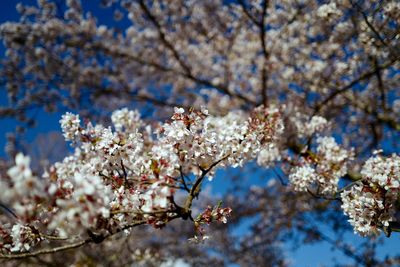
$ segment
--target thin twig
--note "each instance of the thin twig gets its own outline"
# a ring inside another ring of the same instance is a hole
[[[273,171],[277,176],[281,184],[281,185],[286,186],[288,185],[284,180],[282,176],[279,174],[275,168],[272,169]]]
[[[101,243],[97,242],[96,238],[101,239],[101,241],[105,240],[105,239],[118,233],[136,226],[142,225],[146,223],[146,219],[141,221],[137,221],[119,228],[113,233],[109,233],[105,235],[100,236],[94,235],[89,238],[70,244],[54,248],[38,250],[39,251],[25,253],[11,254],[8,255],[4,254],[0,254],[0,259],[17,259],[33,257],[46,254],[51,254],[72,249],[80,247],[90,243]],[[170,221],[180,216],[176,215],[172,217],[171,216]]]
[[[348,84],[333,92],[327,97],[322,101],[316,105],[314,109],[313,116],[318,115],[321,110],[324,106],[334,99],[339,95],[345,92],[350,89],[358,83],[362,81],[363,80],[370,78],[375,75],[376,75],[376,68],[380,68],[378,69],[383,70],[390,67],[392,64],[398,60],[398,58],[395,58],[379,66],[377,66],[371,71],[365,73],[352,81]]]
[[[322,195],[319,194],[314,192],[308,188],[307,187],[307,192],[313,197],[319,199],[330,200],[334,200],[341,201],[340,198],[336,197],[335,198],[329,197]]]
[[[34,257],[45,254],[49,254],[58,252],[63,251],[69,250],[71,249],[80,247],[84,245],[92,242],[92,238],[87,238],[89,239],[82,240],[78,242],[58,247],[49,249],[38,250],[38,251],[26,253],[14,254],[4,255],[6,254],[0,254],[0,259],[19,259],[23,258]]]
[[[225,156],[212,164],[206,169],[203,168],[199,166],[200,170],[202,171],[201,175],[197,178],[188,195],[187,199],[186,199],[184,208],[190,215],[190,211],[194,197],[196,197],[197,196],[199,192],[200,186],[205,177],[212,169],[214,167],[224,160],[230,156],[230,154],[229,154]]]
[[[190,193],[190,190],[187,185],[185,179],[182,168],[182,166],[179,167],[181,181],[183,185],[184,189],[185,190]]]

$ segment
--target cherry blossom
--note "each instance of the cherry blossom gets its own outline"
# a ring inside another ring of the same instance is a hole
[[[181,260],[196,265],[289,265],[282,243],[291,238],[306,242],[326,242],[354,260],[356,265],[398,265],[395,258],[378,261],[373,249],[378,235],[399,232],[399,149],[400,111],[399,88],[400,6],[398,1],[280,1],[108,0],[100,1],[104,14],[80,0],[57,1],[41,0],[34,5],[17,4],[20,20],[0,24],[0,35],[4,48],[4,55],[0,63],[4,100],[0,104],[0,116],[18,123],[14,133],[8,134],[6,148],[9,158],[0,158],[0,258],[23,258],[81,247],[89,243],[96,243],[103,256],[101,264],[109,266],[121,249],[127,256],[125,265],[135,265],[142,256],[145,266]],[[24,134],[39,121],[37,113],[67,111],[60,119],[62,136],[71,146],[70,151],[45,155],[54,140],[46,139],[44,146],[37,142],[27,142]],[[365,238],[364,250],[352,248],[342,240],[349,228]],[[205,186],[220,186],[229,188],[220,195],[205,192]],[[63,265],[81,265],[78,253],[73,257],[63,257]],[[248,222],[248,235],[235,236],[235,228],[242,229],[242,222]],[[178,245],[190,238],[202,246]],[[85,246],[83,255],[94,259],[92,248]],[[122,241],[121,236],[131,235],[135,237]],[[212,205],[222,199],[225,206]]]
[[[364,236],[367,235],[377,235],[382,229],[387,233],[387,228],[394,220],[394,216],[396,209],[396,202],[398,198],[400,187],[399,181],[400,173],[400,158],[397,154],[390,157],[383,157],[380,155],[369,158],[361,169],[362,180],[355,185],[345,190],[340,194],[343,201],[342,207],[346,215],[349,215],[349,222],[354,226],[354,231],[359,233]]]
[[[74,235],[94,235],[94,232],[114,232],[138,220],[159,228],[174,218],[191,216],[191,202],[199,193],[201,180],[206,176],[212,177],[216,167],[237,166],[256,158],[263,147],[269,147],[275,139],[275,135],[283,132],[278,110],[259,107],[249,114],[233,112],[221,117],[211,116],[207,110],[185,112],[184,108],[176,108],[171,121],[164,123],[153,133],[157,138],[153,139],[146,131],[137,111],[130,111],[125,108],[114,112],[111,117],[114,128],[88,123],[82,127],[78,116],[70,113],[64,114],[60,122],[65,138],[75,146],[75,152],[61,162],[57,162],[44,173],[42,179],[33,176],[29,164],[30,158],[19,153],[16,157],[15,164],[7,173],[10,179],[7,194],[0,196],[1,201],[11,204],[19,220],[25,222],[27,226],[14,225],[9,233],[12,237],[11,252],[28,250],[45,239],[40,233],[42,228],[64,239]],[[216,221],[225,223],[232,209],[219,207],[214,210],[204,213],[202,217],[207,224]],[[178,206],[173,199],[181,185],[189,192],[185,207]],[[198,176],[196,183],[189,189],[182,174]],[[37,235],[31,233],[34,228]]]

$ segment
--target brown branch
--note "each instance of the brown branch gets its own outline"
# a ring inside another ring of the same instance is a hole
[[[146,219],[141,221],[138,221],[124,226],[118,229],[113,233],[109,233],[105,235],[96,235],[92,233],[92,236],[83,240],[70,244],[54,248],[38,250],[39,251],[32,252],[13,254],[0,254],[0,259],[19,259],[39,256],[40,255],[57,253],[58,252],[65,251],[80,247],[90,243],[99,243],[102,241],[118,233],[136,226],[142,225],[146,223]],[[169,219],[172,220],[179,217],[174,216]],[[101,241],[99,242],[98,241],[101,239]]]
[[[277,172],[276,168],[274,168],[272,169],[275,174],[278,178],[282,186],[288,186],[288,185],[287,181],[286,183],[283,177]]]
[[[55,236],[43,234],[40,233],[40,235],[39,233],[40,237],[45,238],[43,239],[58,241],[62,241],[67,240],[72,238],[68,237],[65,237]]]
[[[192,75],[190,67],[185,63],[173,45],[168,41],[164,32],[161,25],[157,19],[151,12],[144,2],[143,0],[139,0],[139,5],[146,15],[155,26],[156,27],[162,42],[172,53],[174,57],[187,74],[190,76]]]
[[[180,166],[179,169],[180,174],[181,182],[184,188],[184,190],[185,190],[189,193],[190,193],[190,189],[189,189],[185,180],[185,178],[183,173],[182,166]]]
[[[400,122],[399,122],[392,116],[386,113],[379,113],[372,110],[370,106],[362,106],[360,102],[360,101],[355,100],[347,97],[348,100],[353,102],[354,106],[355,107],[369,115],[371,115],[375,117],[376,121],[377,122],[386,124],[388,126],[394,130],[399,131],[400,131]]]
[[[337,90],[333,92],[327,97],[322,101],[315,106],[313,116],[318,115],[321,110],[324,106],[336,98],[336,96],[342,94],[350,89],[358,83],[375,75],[376,75],[376,68],[378,68],[381,70],[383,70],[390,67],[392,64],[398,60],[398,58],[395,58],[379,66],[377,66],[371,71],[365,73],[352,81],[348,84]]]
[[[82,240],[78,242],[58,247],[49,249],[38,250],[38,251],[26,253],[12,254],[7,255],[5,254],[0,254],[0,259],[19,259],[23,258],[34,257],[45,254],[49,254],[56,253],[62,251],[70,250],[71,249],[80,247],[84,245],[92,242],[92,238],[87,238],[89,239]]]
[[[390,47],[385,41],[383,38],[371,23],[368,18],[367,14],[363,11],[361,7],[358,3],[354,3],[353,1],[350,1],[354,8],[355,5],[357,9],[360,13],[361,13],[365,22],[370,29],[384,46]]]
[[[264,0],[263,3],[262,17],[259,25],[260,29],[260,38],[263,56],[264,56],[264,60],[261,72],[261,86],[262,84],[261,91],[262,95],[263,105],[266,106],[268,105],[267,84],[268,80],[268,75],[266,66],[267,62],[269,59],[269,54],[266,47],[266,40],[265,42],[266,34],[266,21],[265,23],[267,13],[268,1],[269,0]]]
[[[0,208],[1,208],[6,211],[7,216],[8,215],[12,215],[15,219],[19,219],[17,215],[16,215],[12,209],[1,203],[0,204]]]
[[[194,76],[191,69],[184,61],[172,43],[168,41],[164,32],[161,25],[156,18],[151,12],[144,2],[143,0],[139,1],[140,6],[146,15],[155,26],[156,27],[162,42],[173,55],[184,71],[182,75],[197,83],[207,86],[215,88],[220,91],[232,97],[236,97],[248,103],[256,104],[254,101],[238,93],[232,93],[226,86],[219,84],[215,84],[207,80]]]
[[[170,213],[174,213],[174,211],[172,210],[162,210],[150,212],[145,212],[138,210],[115,210],[110,212],[112,213],[110,214],[129,214],[146,215],[152,215],[157,216],[155,215]]]
[[[374,58],[374,60],[375,72],[378,83],[378,88],[380,92],[380,95],[382,107],[385,111],[386,108],[386,94],[382,78],[382,75],[381,70],[378,63],[378,59],[376,58]]]
[[[308,188],[307,187],[307,192],[313,197],[318,199],[331,200],[336,200],[341,201],[341,199],[337,197],[330,197],[322,195],[318,193],[314,192]]]
[[[242,9],[242,10],[245,14],[255,25],[260,26],[260,22],[251,14],[247,8],[247,7],[243,0],[240,0],[238,1]]]
[[[251,15],[246,5],[243,0],[239,0],[239,3],[242,9],[245,14],[259,29],[259,35],[263,57],[264,58],[263,65],[260,72],[261,74],[261,87],[262,103],[264,106],[268,106],[267,83],[268,79],[268,75],[267,71],[266,64],[269,58],[269,54],[266,47],[266,40],[265,42],[266,34],[266,19],[268,4],[268,0],[264,0],[262,6],[262,12],[260,22],[255,17]]]
[[[292,150],[295,154],[297,154],[301,156],[309,156],[314,154],[311,150],[307,149],[305,149],[306,147],[296,142],[292,142],[294,141],[288,143],[288,148]],[[351,171],[349,171],[342,177],[347,178],[352,181],[356,181],[361,179],[361,174],[357,172]]]
[[[206,169],[199,167],[202,172],[200,176],[197,178],[188,195],[187,199],[186,199],[184,208],[186,212],[188,212],[190,215],[190,210],[192,205],[193,199],[199,194],[200,186],[205,177],[212,169],[214,167],[220,163],[222,161],[229,157],[230,156],[229,154],[225,156],[212,164]]]
[[[103,235],[97,235],[90,231],[88,233],[90,237],[86,239],[70,244],[54,248],[40,250],[33,252],[13,254],[5,255],[7,254],[0,254],[0,259],[17,259],[33,257],[46,254],[50,254],[68,250],[80,247],[90,243],[99,243],[111,236],[122,231],[136,226],[145,224],[148,221],[143,220],[129,224],[118,229],[114,233],[110,233]],[[197,179],[195,183],[191,189],[187,199],[185,203],[185,207],[180,209],[176,209],[176,215],[169,218],[168,217],[168,221],[178,218],[184,218],[191,217],[190,210],[194,197],[198,195],[199,189],[202,182],[205,177],[212,169],[214,167],[222,161],[226,159],[230,155],[228,155],[210,165],[206,170],[201,168],[202,172],[201,176]],[[153,212],[148,214],[153,214],[166,213],[166,211],[162,211],[158,212]],[[121,212],[129,212],[127,211],[118,211]]]

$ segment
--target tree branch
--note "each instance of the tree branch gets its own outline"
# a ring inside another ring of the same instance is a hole
[[[95,235],[75,243],[70,244],[54,248],[38,250],[39,251],[25,253],[11,254],[0,254],[0,259],[20,259],[25,258],[34,257],[46,254],[51,254],[76,248],[83,246],[90,243],[100,243],[95,238],[101,238],[103,242],[107,238],[125,230],[129,229],[133,227],[145,224],[148,221],[143,220],[141,221],[134,222],[117,229],[114,233],[107,233],[109,234],[99,236]],[[174,216],[169,220],[172,220],[179,217]]]
[[[264,60],[261,72],[261,91],[262,95],[263,105],[266,106],[268,105],[268,98],[267,89],[268,75],[266,66],[269,59],[269,54],[266,47],[266,27],[265,22],[267,13],[268,1],[269,0],[264,0],[262,8],[263,7],[261,20],[259,25],[260,29],[260,38],[262,51]]]
[[[78,242],[58,247],[49,249],[38,250],[38,251],[28,253],[12,254],[7,255],[3,254],[0,254],[0,259],[19,259],[23,258],[34,257],[45,254],[49,254],[68,250],[80,247],[84,245],[92,242],[92,238],[87,238],[89,239],[82,240]]]
[[[222,161],[229,157],[230,156],[229,154],[225,156],[212,164],[206,169],[200,168],[202,172],[201,174],[196,180],[194,184],[190,190],[189,194],[185,202],[184,210],[185,209],[190,215],[190,210],[192,205],[193,199],[197,196],[199,192],[200,186],[205,177],[209,172],[214,167],[220,163]]]
[[[322,101],[315,106],[313,116],[317,115],[326,104],[333,100],[339,95],[345,92],[350,89],[358,83],[363,80],[370,78],[375,75],[376,75],[376,68],[378,68],[381,70],[388,68],[395,62],[399,59],[395,58],[379,66],[377,66],[371,71],[365,73],[352,81],[348,84],[337,90],[333,92],[327,97]]]

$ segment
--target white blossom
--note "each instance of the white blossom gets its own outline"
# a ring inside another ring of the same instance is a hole
[[[343,200],[342,208],[345,214],[349,217],[349,221],[354,228],[354,231],[363,236],[375,235],[379,234],[383,227],[388,227],[394,217],[396,201],[400,192],[400,158],[397,154],[386,158],[379,155],[368,159],[361,170],[362,180],[348,189],[344,190],[341,194],[342,202]]]
[[[317,180],[318,180],[317,175],[314,168],[313,168],[309,165],[305,165],[303,166],[297,167],[293,170],[289,176],[289,180],[294,187],[294,190],[302,192],[306,192],[309,187]]]
[[[60,121],[61,126],[63,133],[64,136],[66,140],[74,140],[78,134],[79,133],[80,123],[79,115],[75,115],[69,112],[67,112],[67,113],[63,115],[61,120]]]
[[[336,16],[341,16],[342,14],[342,13],[337,7],[335,2],[333,2],[331,3],[322,5],[318,8],[317,12],[318,16],[325,18],[329,16],[335,15]]]
[[[67,112],[60,121],[66,139],[72,141],[75,148],[74,153],[51,166],[43,175],[41,179],[33,175],[29,166],[30,158],[18,153],[16,160],[16,165],[8,170],[9,181],[3,182],[10,192],[2,195],[1,200],[12,203],[12,207],[22,220],[28,222],[35,221],[39,226],[43,218],[49,230],[57,232],[59,236],[65,237],[76,234],[84,234],[86,229],[100,230],[98,225],[107,222],[110,228],[123,226],[133,220],[144,219],[158,228],[165,223],[165,217],[158,217],[152,213],[164,212],[173,215],[171,201],[178,187],[182,172],[195,176],[201,175],[201,170],[206,170],[211,178],[217,167],[236,166],[257,158],[261,150],[272,149],[275,156],[270,155],[270,160],[274,161],[279,153],[273,143],[277,134],[282,132],[283,128],[278,109],[261,107],[254,110],[252,114],[241,112],[231,112],[224,116],[213,116],[204,108],[200,111],[190,111],[186,113],[183,108],[176,108],[171,121],[162,124],[157,133],[158,137],[153,139],[141,120],[138,112],[125,109],[115,111],[112,115],[112,120],[115,130],[109,127],[87,123],[85,128],[80,126],[79,116]],[[16,241],[12,251],[28,250],[33,242],[19,242],[22,229],[27,233],[30,228],[23,228],[17,225],[12,231]],[[224,214],[215,214],[223,222],[228,222]]]
[[[309,159],[303,159],[301,163],[307,162],[304,166],[292,168],[289,179],[296,191],[317,190],[317,193],[325,195],[332,195],[336,193],[339,180],[342,177],[347,174],[347,165],[353,158],[353,154],[352,150],[346,150],[338,145],[333,137],[323,137],[319,136],[316,141],[317,143],[316,154],[312,153]],[[314,168],[309,164],[313,162]]]

